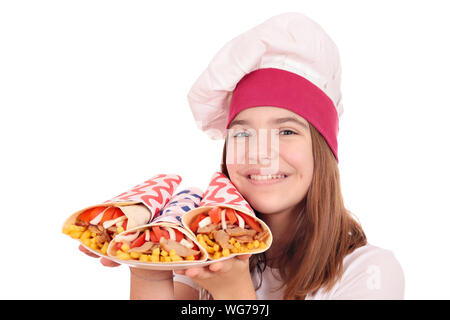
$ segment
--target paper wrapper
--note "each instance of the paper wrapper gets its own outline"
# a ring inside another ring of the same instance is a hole
[[[128,219],[127,226],[127,230],[131,229],[138,226],[148,224],[164,207],[168,203],[174,192],[179,185],[182,179],[180,176],[172,174],[159,174],[152,178],[113,198],[102,203],[90,206],[74,213],[63,223],[63,233],[66,228],[75,223],[78,216],[87,210],[96,207],[119,207]],[[87,249],[101,255],[100,250],[95,250],[83,244]]]
[[[153,218],[152,222],[167,222],[175,224],[179,226],[183,227],[182,222],[182,217],[185,213],[197,208],[199,205],[203,197],[203,191],[198,188],[194,187],[190,187],[183,190],[179,192],[174,196],[170,200],[157,217]]]
[[[206,213],[211,209],[215,207],[231,208],[242,214],[250,216],[259,223],[263,231],[267,230],[269,234],[265,241],[266,247],[262,249],[254,249],[250,250],[246,253],[234,253],[230,256],[241,255],[251,253],[260,253],[266,251],[270,246],[272,242],[272,234],[269,228],[261,219],[257,218],[252,208],[239,192],[230,180],[225,175],[220,172],[215,172],[213,175],[211,180],[202,200],[199,204],[198,208],[191,210],[182,216],[182,221],[185,228],[192,232],[189,227],[191,223],[199,214]],[[214,259],[215,262],[226,258]]]

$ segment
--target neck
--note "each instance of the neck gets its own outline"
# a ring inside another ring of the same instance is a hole
[[[293,222],[297,220],[297,215],[300,214],[300,210],[297,205],[293,208],[289,209],[276,213],[272,213],[268,214],[259,213],[259,217],[265,222],[272,232],[273,240],[271,247],[266,251],[267,263],[268,266],[274,268],[278,268],[278,259],[286,252],[286,247],[289,243],[291,237],[289,236],[294,230],[293,228],[295,224]]]

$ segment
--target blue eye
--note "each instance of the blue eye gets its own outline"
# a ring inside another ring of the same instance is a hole
[[[239,132],[234,135],[232,136],[235,137],[248,137],[248,135],[244,136],[240,136],[240,134],[248,134],[248,132]]]
[[[286,130],[281,130],[280,133],[283,132],[289,132],[293,134],[297,134],[293,131],[288,129],[284,129]],[[289,133],[288,135],[290,135]]]

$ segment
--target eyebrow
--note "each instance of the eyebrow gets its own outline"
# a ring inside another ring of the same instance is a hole
[[[288,122],[293,122],[301,126],[306,129],[310,128],[308,126],[308,125],[301,121],[293,117],[285,117],[281,118],[273,119],[269,122],[272,124],[280,124]],[[249,121],[245,120],[233,120],[230,125],[229,128],[230,128],[235,125],[248,125],[249,123]]]

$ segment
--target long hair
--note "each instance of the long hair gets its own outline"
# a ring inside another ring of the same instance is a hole
[[[298,214],[293,222],[295,229],[277,262],[282,282],[285,286],[284,299],[305,299],[307,294],[314,294],[320,289],[330,290],[342,275],[343,258],[357,248],[366,244],[367,240],[361,225],[353,218],[351,212],[345,208],[341,191],[339,172],[336,159],[322,136],[314,127],[310,125],[314,163],[314,169],[312,181],[307,194],[298,206]],[[267,266],[267,261],[265,253],[251,255],[250,261],[250,272],[258,271],[262,282],[261,274]],[[225,140],[221,168],[221,172],[229,178],[226,163],[226,155],[227,143]],[[255,210],[256,216],[260,214]],[[262,285],[260,281],[258,288]]]

